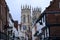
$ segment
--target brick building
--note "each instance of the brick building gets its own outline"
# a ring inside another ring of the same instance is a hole
[[[6,2],[4,1],[6,0],[0,0],[0,33],[6,34],[7,33],[6,29],[7,31],[6,27],[7,28],[8,21],[9,9]],[[3,37],[4,37],[4,36],[3,35]]]
[[[44,20],[45,23],[45,26],[42,28],[42,30],[43,31],[42,34],[43,34],[43,37],[44,39],[43,40],[60,40],[60,0],[54,0],[50,2],[50,4],[46,9],[41,15],[39,18],[36,22],[39,22],[41,20],[43,21]],[[45,18],[44,18],[45,15]],[[43,20],[42,19],[43,19]],[[43,23],[43,22],[42,23]],[[40,24],[41,25],[41,24]],[[43,24],[42,25],[43,25]],[[42,35],[41,36],[42,36]]]

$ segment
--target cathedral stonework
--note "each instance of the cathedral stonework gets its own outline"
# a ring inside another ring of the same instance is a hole
[[[32,40],[32,22],[36,20],[37,20],[37,19],[39,16],[41,12],[41,9],[39,8],[35,8],[31,10],[31,6],[25,5],[26,6],[21,6],[21,20],[23,32],[25,32],[25,36],[27,33],[28,40]]]

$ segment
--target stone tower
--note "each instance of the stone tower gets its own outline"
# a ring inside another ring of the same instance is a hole
[[[24,5],[26,6],[21,6],[21,20],[23,28],[24,31],[31,30],[31,21],[32,23],[31,18],[31,6]]]
[[[37,8],[39,7],[32,9],[32,21],[33,23],[37,20],[41,13],[41,8]]]
[[[38,30],[37,31],[38,28],[36,27],[38,27],[36,23],[35,25],[36,20],[37,20],[41,13],[41,8],[33,8],[32,11],[32,40],[39,40],[37,38],[39,37],[33,35],[37,35],[36,34]]]
[[[21,6],[21,19],[23,32],[25,32],[25,38],[27,33],[28,40],[30,39],[31,40],[32,38],[31,34],[32,36],[32,24],[31,11],[31,6],[30,6],[24,5],[26,6]]]

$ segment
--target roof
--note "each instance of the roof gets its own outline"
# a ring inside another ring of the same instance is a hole
[[[48,12],[43,12],[39,17],[36,22],[37,23],[43,18],[41,17],[45,17],[43,16],[48,13],[49,15],[49,13],[52,14],[56,14],[54,13],[60,14],[60,11],[46,11]]]

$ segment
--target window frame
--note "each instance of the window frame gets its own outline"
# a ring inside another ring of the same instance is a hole
[[[26,21],[26,18],[24,14],[23,16],[23,23],[27,22]]]
[[[30,16],[28,14],[28,24],[30,20]]]

